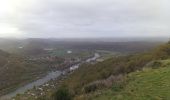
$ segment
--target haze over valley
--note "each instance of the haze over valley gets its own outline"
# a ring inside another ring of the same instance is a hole
[[[169,12],[170,8],[168,0],[85,0],[0,0],[0,100],[169,100],[170,98],[170,46],[170,16]]]

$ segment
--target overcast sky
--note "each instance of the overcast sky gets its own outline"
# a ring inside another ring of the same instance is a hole
[[[146,37],[157,36],[155,37],[164,36],[170,36],[170,0],[0,0],[0,37],[36,37],[42,38],[40,37],[46,38],[53,37],[57,38],[88,37]]]

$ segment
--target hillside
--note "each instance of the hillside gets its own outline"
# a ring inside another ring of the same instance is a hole
[[[0,51],[0,66],[3,66],[6,62],[7,64],[7,59],[6,59],[9,55],[9,54],[1,50]]]
[[[94,64],[85,64],[83,65],[78,69],[72,73],[65,79],[60,83],[60,88],[56,90],[50,89],[54,92],[49,92],[41,97],[37,100],[61,100],[59,99],[54,99],[58,97],[58,96],[62,98],[62,97],[66,97],[66,94],[70,99],[62,99],[65,100],[71,100],[71,99],[76,100],[115,100],[113,99],[120,100],[127,100],[144,100],[148,99],[149,100],[153,98],[153,97],[156,98],[156,95],[160,94],[160,98],[162,97],[166,99],[162,99],[164,100],[169,100],[164,97],[169,97],[164,93],[167,92],[168,86],[170,85],[168,81],[169,79],[168,75],[169,75],[168,71],[170,71],[169,65],[170,51],[170,43],[165,44],[158,47],[153,50],[143,53],[136,54],[111,58],[106,60],[105,61]],[[162,88],[160,81],[166,83],[162,86],[166,88]],[[21,99],[15,99],[18,100],[22,100],[22,94],[19,98]],[[153,90],[150,94],[149,90]],[[136,94],[134,93],[132,92],[136,92]],[[153,96],[152,98],[152,94],[154,94]],[[123,93],[121,92],[124,91]],[[157,97],[160,100],[159,98]]]
[[[158,62],[157,66],[150,66],[150,62],[151,63],[158,60],[164,60],[169,58],[170,56],[170,43],[167,43],[154,49],[149,52],[144,53],[140,54],[132,55],[121,57],[112,58],[107,60],[103,62],[98,63],[94,65],[85,65],[81,67],[81,68],[77,70],[65,80],[63,84],[70,90],[71,94],[75,96],[76,99],[82,96],[90,94],[90,95],[94,92],[99,90],[102,89],[112,88],[112,84],[114,86],[115,83],[122,84],[118,82],[123,79],[119,77],[121,76],[125,76],[130,74],[131,73],[142,70],[145,68],[150,68],[154,70],[154,68],[158,68],[158,71],[160,70],[159,74],[157,74],[157,76],[154,76],[154,72],[152,73],[149,73],[153,71],[148,72],[148,77],[157,79],[158,76],[161,77],[163,74],[161,76],[162,71],[161,70],[169,71],[165,69],[159,69],[160,66],[161,68],[161,66]],[[153,80],[155,81],[151,82],[151,85],[155,83],[157,81],[158,84],[159,82],[159,80]],[[147,78],[143,77],[144,82],[145,81],[147,80],[150,81]],[[108,99],[101,99],[101,100],[110,100],[111,97],[108,97]],[[165,87],[165,90],[162,90],[162,92],[164,91],[166,92],[167,91]],[[131,79],[132,83],[136,81]],[[82,99],[77,99],[80,100],[87,100],[85,99],[80,98]],[[149,88],[152,88],[157,87],[153,85],[154,86]],[[145,92],[145,90],[143,91],[137,91],[140,92]],[[127,84],[125,83],[123,83],[123,86]],[[99,98],[95,100],[100,100]],[[165,73],[165,78],[166,77],[167,73],[166,75]],[[140,80],[139,78],[138,82]],[[113,76],[115,77],[110,77]],[[133,87],[136,88],[138,87]],[[159,92],[159,87],[158,90]]]
[[[71,83],[74,83],[79,84],[81,81],[81,84],[86,84],[86,83],[100,79],[103,79],[108,77],[111,75],[116,75],[123,74],[123,75],[134,71],[143,69],[144,66],[148,63],[154,60],[161,59],[165,59],[169,57],[170,55],[168,50],[170,49],[170,44],[166,44],[166,45],[161,46],[157,48],[153,51],[151,51],[147,53],[138,54],[134,55],[125,56],[121,57],[117,57],[106,60],[103,62],[98,63],[94,65],[84,65],[79,69],[74,72],[68,79],[66,83],[72,84],[71,87],[75,86]]]
[[[41,55],[48,52],[44,51],[45,48],[61,49],[72,50],[77,50],[79,51],[84,50],[88,51],[99,50],[103,50],[115,52],[127,53],[131,53],[142,52],[147,51],[159,45],[164,43],[163,41],[155,40],[154,42],[152,41],[146,40],[148,41],[136,41],[138,40],[130,41],[125,39],[123,42],[118,41],[100,40],[95,40],[91,41],[85,40],[79,40],[75,39],[71,40],[59,39],[41,39],[37,38],[23,39],[4,39],[0,38],[0,49],[7,51],[11,53],[26,55],[28,56],[33,55]]]
[[[161,63],[160,68],[156,69],[144,69],[143,71],[131,73],[132,74],[128,74],[126,81],[127,82],[125,86],[121,89],[119,91],[115,91],[114,86],[110,89],[105,90],[96,92],[90,95],[86,96],[86,100],[88,99],[89,100],[169,100],[170,98],[170,91],[169,93],[170,87],[170,60],[162,60],[164,61],[159,61],[160,65]],[[152,66],[156,66],[158,65],[154,65]]]
[[[1,90],[0,95],[1,95],[9,91],[14,89],[19,86],[31,80],[34,80],[37,76],[42,74],[42,72],[46,70],[45,67],[34,64],[30,62],[26,61],[24,57],[22,57],[15,55],[7,53],[3,51],[0,51],[0,77],[1,75],[0,80],[0,92]]]

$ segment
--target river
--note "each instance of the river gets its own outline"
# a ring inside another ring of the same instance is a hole
[[[24,86],[21,87],[10,93],[0,97],[0,100],[7,100],[17,95],[17,94],[21,94],[27,91],[28,90],[34,88],[32,87],[37,87],[42,85],[46,83],[52,79],[55,79],[62,75],[63,72],[61,71],[54,71],[50,72],[44,77],[33,82],[29,83]],[[97,53],[95,53],[94,56],[95,57],[89,58],[86,60],[78,64],[76,64],[70,67],[69,70],[72,71],[77,70],[75,69],[79,68],[80,65],[84,62],[89,62],[87,63],[94,61],[101,56]]]

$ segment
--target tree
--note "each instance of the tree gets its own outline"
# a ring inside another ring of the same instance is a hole
[[[64,87],[62,87],[58,89],[57,92],[54,93],[54,100],[72,100],[72,97],[68,89]]]

